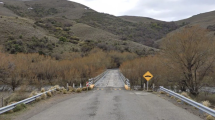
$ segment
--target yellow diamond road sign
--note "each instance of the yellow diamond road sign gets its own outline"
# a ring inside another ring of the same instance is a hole
[[[148,70],[143,76],[147,81],[151,80],[151,79],[153,76]]]

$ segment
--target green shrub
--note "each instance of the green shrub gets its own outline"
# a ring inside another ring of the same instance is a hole
[[[24,37],[21,35],[18,37],[21,39]]]
[[[60,36],[59,41],[66,42],[67,42],[67,38],[65,37],[61,37]]]
[[[23,103],[16,105],[16,106],[13,110],[13,112],[16,112],[26,108],[27,106],[24,104]]]

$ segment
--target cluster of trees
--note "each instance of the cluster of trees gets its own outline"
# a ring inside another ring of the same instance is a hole
[[[144,82],[142,76],[146,71],[150,71],[154,76],[151,83],[155,83],[158,85],[162,85],[167,86],[172,85],[176,85],[183,91],[189,88],[190,93],[194,95],[199,95],[199,89],[205,86],[213,85],[214,77],[213,73],[215,69],[214,70],[215,64],[215,52],[214,43],[215,43],[213,39],[208,36],[208,31],[204,29],[197,26],[187,26],[178,31],[173,34],[168,34],[162,42],[161,47],[161,52],[155,56],[151,56],[140,58],[130,61],[124,62],[120,68],[124,75],[131,80],[131,85],[135,85]]]
[[[133,58],[137,56],[136,54],[128,53],[120,53],[112,51],[108,53],[103,51],[99,49],[92,49],[88,54],[84,56],[80,53],[69,53],[62,59],[57,60],[53,57],[41,55],[35,53],[31,54],[25,54],[21,53],[15,54],[0,53],[0,84],[9,85],[11,86],[13,90],[22,85],[35,85],[39,88],[45,85],[53,85],[57,84],[65,86],[68,82],[71,86],[73,83],[78,84],[82,83],[83,85],[90,78],[92,78],[100,74],[108,68],[118,67],[117,65],[128,59],[128,60]]]

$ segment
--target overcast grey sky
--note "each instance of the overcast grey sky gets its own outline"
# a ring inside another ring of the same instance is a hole
[[[127,15],[148,17],[161,20],[168,21],[173,21],[187,18],[197,14],[211,11],[215,10],[215,0],[70,0],[72,1],[80,3],[85,5],[99,12],[102,12],[110,14],[117,16]]]

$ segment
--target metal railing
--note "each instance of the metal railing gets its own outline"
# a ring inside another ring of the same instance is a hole
[[[94,78],[89,79],[89,84],[94,84],[100,79],[105,76],[105,74],[110,70],[106,70],[106,71],[99,75]]]
[[[35,99],[39,97],[43,94],[47,94],[45,93],[50,92],[57,90],[55,89],[53,89],[42,93],[40,93],[36,95],[26,99],[20,101],[6,106],[5,107],[1,107],[0,110],[0,114],[4,113],[13,109],[17,106],[15,105],[22,104],[26,104],[31,102],[35,100],[37,100]]]
[[[128,87],[130,87],[130,83],[129,79],[127,79],[119,70],[120,77],[127,86],[128,84]]]
[[[208,107],[204,106],[204,105],[194,101],[183,96],[179,94],[167,89],[162,86],[160,86],[160,90],[165,92],[172,96],[173,96],[183,101],[184,102],[185,102],[195,107],[196,108],[197,108],[202,111],[211,115],[215,117],[215,110],[212,109]]]

